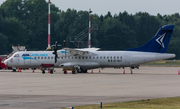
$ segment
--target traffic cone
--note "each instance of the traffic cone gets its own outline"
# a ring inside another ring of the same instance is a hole
[[[91,70],[91,74],[93,74],[93,70]]]
[[[133,74],[132,68],[131,70],[131,74]]]
[[[20,67],[20,71],[21,73],[21,69]]]
[[[123,71],[123,74],[125,74],[125,68]]]
[[[68,74],[67,71],[66,69],[66,74]]]
[[[51,73],[49,71],[49,67],[48,69],[48,73]]]
[[[100,70],[99,68],[99,73],[101,73]]]
[[[178,71],[178,75],[180,75],[180,68]]]
[[[33,74],[34,72],[34,67],[33,69]]]

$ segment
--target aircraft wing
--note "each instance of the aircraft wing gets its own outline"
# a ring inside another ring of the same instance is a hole
[[[75,56],[76,55],[81,55],[81,56],[85,54],[88,54],[88,51],[76,50],[77,49],[64,48],[65,51],[71,55]]]
[[[96,49],[94,48],[90,49],[92,48],[81,49],[77,49],[63,48],[64,49],[58,52],[58,57],[71,56],[78,56],[76,55],[81,56],[86,56],[90,55],[91,56],[96,55],[96,54],[92,52],[95,51],[99,50],[97,47]]]

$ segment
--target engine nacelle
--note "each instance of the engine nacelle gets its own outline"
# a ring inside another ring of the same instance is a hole
[[[64,63],[59,66],[63,67],[74,67],[74,64],[70,63]]]
[[[99,68],[100,67],[99,63],[93,62],[66,62],[68,63],[63,63],[58,66],[63,67],[64,71],[65,69],[68,70],[74,71],[81,68],[83,69],[85,69],[88,70],[86,69]]]
[[[77,71],[75,70],[80,69],[80,66],[78,65],[73,64],[75,63],[64,63],[59,65],[62,67],[63,67],[63,71],[71,70],[72,71]]]

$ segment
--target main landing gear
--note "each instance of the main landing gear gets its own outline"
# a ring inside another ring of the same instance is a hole
[[[42,70],[42,74],[45,74],[45,70]]]
[[[50,69],[50,72],[48,71],[50,74],[53,74],[53,69]],[[42,72],[42,74],[45,74],[45,69],[43,69]]]
[[[50,70],[50,74],[53,74],[53,70]]]
[[[87,73],[87,69],[83,69],[81,68],[76,71],[79,73]]]

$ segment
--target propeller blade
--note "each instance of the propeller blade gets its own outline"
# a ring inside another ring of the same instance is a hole
[[[56,40],[54,50],[53,54],[55,55],[55,63],[57,63],[57,57],[58,59],[57,50],[57,42]]]
[[[57,63],[57,58],[55,56],[55,63]]]

